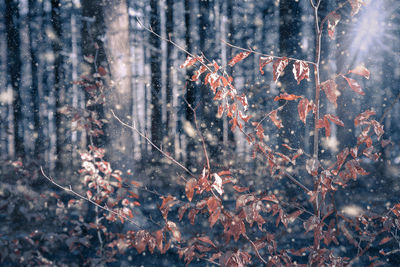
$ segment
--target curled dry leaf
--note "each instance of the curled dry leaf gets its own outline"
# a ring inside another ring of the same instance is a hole
[[[340,14],[336,13],[338,12],[332,11],[334,12],[329,13],[327,17],[328,21],[328,34],[331,39],[335,39],[334,38],[335,29],[337,25],[341,18]]]
[[[356,15],[359,11],[361,7],[364,3],[364,0],[348,0],[350,4],[352,9],[351,13],[351,17],[352,16]]]
[[[298,106],[298,112],[300,119],[304,124],[306,123],[306,119],[308,112],[312,110],[314,104],[307,99],[308,98],[304,98],[300,100]]]
[[[241,193],[245,191],[247,191],[250,189],[247,187],[242,187],[234,185],[233,187],[237,192]]]
[[[252,116],[250,115],[245,115],[241,113],[243,112],[239,111],[238,113],[240,118],[245,122],[247,123]]]
[[[285,94],[280,94],[280,96],[276,96],[274,99],[274,101],[283,100],[295,100],[299,98],[302,98],[302,96],[296,96],[298,95],[283,93]]]
[[[343,76],[343,77],[347,82],[352,90],[361,95],[365,95],[364,91],[361,88],[361,87],[356,80]]]
[[[350,69],[348,73],[351,73],[362,76],[367,79],[371,78],[370,77],[370,71],[363,66],[357,66],[355,69],[351,70]]]
[[[224,192],[222,186],[223,182],[222,184],[222,178],[216,173],[214,173],[214,176],[215,180],[212,186],[221,196]]]
[[[273,67],[273,79],[275,82],[276,83],[278,79],[281,75],[284,70],[288,64],[288,59],[285,57],[278,59],[274,62]]]
[[[272,56],[268,56],[266,57],[260,57],[259,60],[259,68],[262,75],[264,74],[263,67],[264,69],[264,65],[265,66],[273,61],[273,57]]]
[[[275,125],[275,126],[279,128],[279,129],[283,127],[282,122],[278,117],[277,114],[277,110],[272,110],[274,111],[271,111],[268,115],[271,120]]]
[[[320,84],[321,89],[325,92],[325,94],[330,102],[333,103],[337,108],[337,97],[341,94],[339,90],[337,89],[337,85],[334,80],[328,80]]]
[[[199,69],[195,71],[192,77],[192,81],[197,81],[202,73],[204,73],[207,69],[207,67],[203,65],[199,68]]]
[[[190,56],[188,56],[184,63],[179,67],[182,68],[193,66],[197,61],[204,62],[204,60],[202,56],[199,57],[199,56],[194,57]]]
[[[295,78],[297,82],[297,84],[300,84],[301,80],[305,79],[309,80],[310,70],[309,71],[309,66],[306,62],[298,60],[296,60],[293,64],[293,73]]]
[[[362,123],[364,122],[371,116],[376,114],[376,112],[372,110],[366,110],[366,111],[360,114],[356,117],[354,121],[354,125],[356,126],[360,124],[364,124]]]
[[[383,125],[379,123],[379,122],[375,120],[371,120],[371,123],[373,127],[374,131],[377,136],[377,138],[379,141],[384,133],[383,126]]]
[[[175,223],[171,221],[167,221],[167,227],[169,231],[171,231],[173,238],[178,242],[180,242],[181,238],[181,234],[179,230],[178,229],[178,228]]]
[[[343,120],[342,122],[337,116],[331,114],[327,114],[323,117],[325,117],[337,125],[344,127],[342,126],[344,126]]]
[[[185,191],[187,197],[189,201],[192,201],[194,193],[194,191],[197,185],[197,180],[194,178],[192,178],[188,180],[186,184]]]
[[[228,62],[228,65],[231,67],[233,67],[235,64],[249,56],[252,53],[251,52],[247,52],[242,52],[238,54]]]

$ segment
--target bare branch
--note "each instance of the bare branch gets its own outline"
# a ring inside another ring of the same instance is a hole
[[[266,54],[259,52],[256,51],[251,49],[248,49],[231,44],[226,41],[222,39],[221,40],[222,42],[231,47],[234,48],[244,51],[256,54],[262,56],[266,56],[278,59],[282,59],[283,57],[281,56],[277,56]],[[315,65],[315,63],[313,62],[299,59],[290,57],[285,57],[287,59],[291,61],[297,61],[297,60],[313,65]]]
[[[243,234],[243,235],[246,240],[250,243],[255,251],[258,258],[265,264],[267,264],[267,261],[260,255],[258,250],[256,246],[252,240],[248,237],[246,233]]]
[[[195,178],[195,175],[189,170],[175,159],[153,143],[149,138],[137,129],[135,125],[132,126],[125,123],[118,117],[117,117],[113,111],[112,109],[111,112],[115,119],[123,125],[133,130],[146,140],[148,143],[161,153],[161,154],[181,168],[193,177]]]

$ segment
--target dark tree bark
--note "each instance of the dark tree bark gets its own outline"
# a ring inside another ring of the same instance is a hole
[[[167,45],[166,66],[167,71],[166,76],[166,102],[167,106],[166,115],[166,129],[167,129],[166,133],[171,143],[171,150],[174,146],[174,136],[172,136],[173,132],[174,132],[172,128],[175,124],[173,122],[174,118],[173,95],[173,61],[174,63],[173,54],[173,48],[174,48],[172,44],[168,43]],[[173,38],[174,28],[174,18],[173,20],[174,14],[173,8],[174,0],[166,0],[166,32],[167,38]]]
[[[156,146],[160,146],[162,141],[162,129],[163,127],[161,119],[161,109],[162,105],[161,88],[161,45],[160,38],[150,33],[149,40],[151,47],[150,59],[151,75],[151,137],[152,141]],[[151,10],[150,15],[150,25],[152,29],[156,34],[160,34],[160,20],[159,13],[158,0],[151,0],[150,3]],[[153,147],[153,152],[158,156],[158,151]]]
[[[57,158],[56,163],[56,170],[63,170],[63,160],[65,160],[66,132],[66,122],[63,116],[59,111],[61,107],[65,106],[65,85],[64,83],[65,79],[63,69],[62,70],[63,61],[61,53],[62,51],[62,45],[61,47],[62,38],[61,17],[60,18],[61,8],[61,4],[59,0],[51,0],[51,4],[52,8],[51,13],[51,18],[52,26],[55,37],[52,43],[53,52],[55,56],[54,67],[54,87],[55,91],[56,111],[55,119],[56,127],[56,154]]]
[[[21,66],[20,49],[19,26],[19,18],[18,1],[8,0],[10,1],[6,1],[5,19],[7,35],[7,59],[8,63],[7,67],[8,75],[8,82],[13,89],[13,107],[14,133],[14,139],[15,155],[18,157],[23,157],[25,153],[24,151],[23,126],[22,124],[23,118],[21,107],[20,82],[21,84]]]
[[[39,59],[38,58],[38,43],[42,41],[38,39],[39,35],[38,30],[40,27],[37,17],[40,16],[40,10],[35,0],[29,0],[29,15],[28,13],[29,21],[29,36],[30,46],[31,68],[32,79],[31,90],[32,111],[34,132],[33,141],[34,139],[34,153],[37,157],[41,158],[41,151],[43,136],[42,131],[40,128],[40,116],[39,111],[40,103],[38,87],[39,87],[38,70]]]

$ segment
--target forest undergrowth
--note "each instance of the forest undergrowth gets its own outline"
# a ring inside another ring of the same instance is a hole
[[[327,81],[320,81],[321,39],[325,32],[333,39],[344,8],[350,6],[351,16],[356,16],[363,4],[363,0],[348,0],[320,20],[318,11],[321,0],[309,1],[314,11],[316,37],[314,61],[271,55],[226,43],[239,51],[224,67],[217,60],[190,53],[170,39],[159,37],[187,54],[180,68],[193,68],[193,75],[186,83],[200,83],[207,86],[217,109],[216,117],[228,119],[231,132],[243,134],[252,152],[247,158],[226,153],[213,159],[199,123],[196,108],[187,103],[194,116],[192,123],[199,149],[196,154],[195,171],[152,142],[151,136],[141,132],[135,126],[121,119],[123,114],[111,110],[113,117],[121,126],[139,134],[162,158],[156,162],[141,162],[143,167],[134,171],[113,169],[113,163],[107,161],[107,151],[95,141],[104,134],[105,120],[99,115],[98,108],[107,102],[106,68],[98,65],[93,57],[93,74],[83,76],[76,82],[88,95],[86,111],[65,107],[62,112],[90,136],[88,150],[79,152],[82,163],[77,180],[59,174],[51,175],[34,163],[29,167],[16,160],[3,166],[2,173],[13,173],[2,186],[0,209],[7,210],[7,216],[2,216],[6,228],[13,224],[12,233],[0,236],[2,249],[0,257],[2,264],[75,266],[82,265],[132,265],[173,264],[231,266],[363,266],[398,265],[400,249],[400,202],[393,192],[398,191],[398,166],[387,164],[383,149],[394,145],[385,134],[382,122],[386,112],[379,117],[372,107],[363,107],[361,114],[354,114],[353,123],[357,130],[357,137],[351,146],[344,148],[330,158],[321,157],[321,143],[331,137],[333,127],[339,131],[348,127],[334,112],[326,113],[321,107],[322,98],[335,109],[341,104],[341,91],[352,90],[354,94],[365,95],[360,81],[367,82],[371,74],[367,66],[359,65],[343,73],[331,74]],[[257,108],[250,105],[245,91],[235,87],[235,80],[228,71],[249,57],[258,57],[260,75],[272,70],[273,81],[278,84],[283,75],[292,75],[298,84],[311,82],[315,87],[313,98],[283,90],[271,99],[271,110],[265,114],[257,114]],[[282,111],[291,105],[295,105],[297,111],[293,118],[310,127],[312,141],[311,152],[307,154],[304,144],[292,144],[281,138],[277,148],[270,144],[264,132],[273,127],[281,137],[286,130],[285,122],[281,117]],[[140,24],[153,34],[152,29]],[[149,256],[160,253],[166,256]]]

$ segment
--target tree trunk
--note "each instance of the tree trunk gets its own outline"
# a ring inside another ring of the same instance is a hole
[[[133,146],[132,131],[124,127],[113,118],[110,111],[113,110],[123,121],[130,122],[132,117],[132,96],[131,73],[131,61],[129,39],[129,25],[127,4],[126,0],[103,0],[104,23],[106,30],[106,34],[105,49],[109,65],[111,80],[110,84],[112,92],[108,95],[107,102],[106,116],[110,123],[107,128],[108,152],[111,161],[116,163],[119,167],[124,166],[133,159]]]
[[[18,157],[23,157],[25,153],[24,151],[23,128],[22,122],[23,118],[22,110],[21,109],[22,105],[20,93],[21,75],[20,41],[19,34],[19,17],[18,2],[10,0],[6,2],[5,18],[7,37],[7,59],[8,83],[13,90],[13,124],[14,132],[13,130],[14,139],[15,155]]]
[[[161,45],[160,38],[154,35],[155,34],[150,34],[149,38],[150,48],[150,56],[151,78],[151,140],[156,146],[160,146],[163,138],[162,133],[163,128],[161,114],[162,101],[161,90]],[[150,3],[151,10],[150,13],[150,25],[152,29],[155,33],[160,35],[160,25],[159,6],[158,0],[151,0]],[[152,149],[154,154],[153,156],[159,156],[159,152],[153,147]]]

